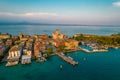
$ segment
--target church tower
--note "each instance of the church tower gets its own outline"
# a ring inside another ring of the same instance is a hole
[[[20,39],[24,36],[23,35],[21,31],[19,35]]]

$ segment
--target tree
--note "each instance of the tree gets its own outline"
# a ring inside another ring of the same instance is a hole
[[[64,45],[60,45],[57,49],[58,52],[63,51],[64,53],[65,49],[65,46]]]
[[[53,53],[53,48],[48,48],[46,52],[46,54],[50,55],[51,54]]]

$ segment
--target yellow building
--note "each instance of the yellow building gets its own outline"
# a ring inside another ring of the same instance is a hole
[[[8,34],[0,34],[0,39],[5,39],[10,38],[10,35]]]
[[[65,46],[69,49],[73,49],[78,47],[79,42],[75,40],[71,39],[68,39],[70,40],[65,41]]]
[[[59,33],[59,29],[56,29],[55,33],[52,33],[52,38],[55,39],[64,39],[64,34]]]
[[[20,37],[19,35],[21,41],[25,41],[29,39],[31,37],[28,35],[23,35],[21,31],[20,33]]]

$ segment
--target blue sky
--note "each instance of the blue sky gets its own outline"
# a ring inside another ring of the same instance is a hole
[[[51,23],[68,24],[82,24],[99,25],[120,25],[120,0],[0,0],[0,22],[26,22],[43,23]]]

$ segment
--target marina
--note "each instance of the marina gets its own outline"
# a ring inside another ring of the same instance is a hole
[[[87,49],[80,47],[79,46],[79,50],[81,50],[87,53],[91,53],[102,52],[108,52],[108,50],[104,49],[95,49],[91,51]]]

